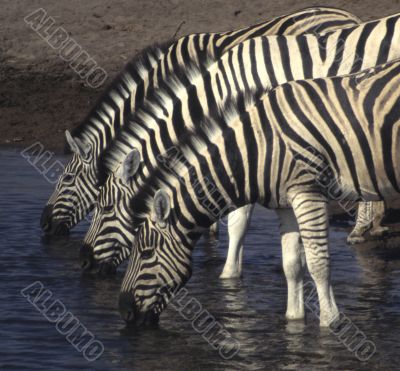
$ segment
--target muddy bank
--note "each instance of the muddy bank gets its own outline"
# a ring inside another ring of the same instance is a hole
[[[277,2],[255,0],[246,2],[239,0],[224,1],[198,0],[182,0],[152,1],[142,0],[98,1],[90,0],[83,2],[77,0],[45,1],[26,2],[22,0],[3,3],[0,15],[0,144],[10,144],[24,147],[39,140],[49,149],[62,152],[64,148],[63,131],[78,126],[107,85],[128,60],[146,45],[170,39],[175,34],[179,36],[189,33],[207,31],[220,31],[232,29],[262,21],[281,14],[314,5],[314,1],[299,1],[285,0]],[[47,15],[53,19],[55,27],[62,27],[106,72],[108,77],[104,85],[96,89],[86,86],[84,82],[46,41],[32,30],[24,20],[25,16],[42,7]],[[400,8],[397,1],[384,0],[378,3],[368,0],[364,1],[322,1],[317,4],[345,8],[365,20],[397,12]]]

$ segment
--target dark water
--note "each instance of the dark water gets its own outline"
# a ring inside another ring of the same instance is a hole
[[[1,173],[0,200],[1,265],[0,274],[0,369],[97,369],[101,370],[122,369],[130,370],[243,369],[317,370],[322,369],[347,370],[400,369],[400,261],[393,250],[380,252],[360,247],[356,250],[345,245],[346,230],[334,227],[331,236],[334,287],[339,308],[376,347],[376,351],[368,361],[362,363],[333,333],[319,330],[317,318],[308,309],[306,324],[285,322],[286,288],[282,271],[277,220],[273,212],[259,208],[253,217],[246,244],[243,280],[222,281],[218,279],[224,263],[226,251],[226,233],[222,229],[218,246],[206,246],[203,242],[195,249],[194,275],[187,286],[190,296],[196,299],[236,340],[240,346],[240,351],[233,359],[225,360],[172,306],[162,315],[159,328],[150,330],[126,329],[117,312],[117,299],[123,269],[114,278],[104,279],[82,276],[77,263],[78,249],[87,225],[81,224],[67,240],[43,241],[38,224],[40,212],[53,188],[17,151],[3,150],[0,154]],[[65,306],[104,346],[104,353],[96,361],[88,362],[46,318],[20,293],[22,289],[37,281],[52,292],[52,300],[59,299]]]

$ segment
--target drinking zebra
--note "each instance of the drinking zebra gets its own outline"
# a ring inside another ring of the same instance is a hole
[[[400,61],[396,62],[348,76],[290,82],[282,85],[252,102],[247,103],[244,110],[240,111],[240,104],[224,107],[184,139],[178,148],[179,155],[173,158],[174,168],[161,165],[141,180],[141,186],[130,203],[134,213],[135,240],[127,271],[121,289],[119,305],[122,316],[126,321],[146,324],[156,321],[172,296],[190,278],[192,251],[203,230],[233,209],[256,202],[268,208],[281,209],[281,216],[291,227],[285,234],[300,234],[304,247],[307,266],[316,285],[320,304],[320,326],[327,326],[339,315],[330,281],[328,238],[329,222],[327,208],[329,200],[340,198],[352,201],[394,200],[400,196]],[[286,315],[290,318],[304,318],[304,306],[301,298],[301,305]],[[303,267],[299,264],[293,273],[298,285],[302,285]],[[133,159],[129,157],[121,171],[128,169]],[[295,295],[303,295],[300,289]],[[136,175],[141,176],[140,167]],[[299,248],[296,253],[302,255]]]
[[[139,184],[131,183],[126,174],[117,171],[125,156],[135,147],[139,151],[130,159],[137,164],[140,158],[145,162],[140,172],[145,176],[158,166],[158,156],[177,144],[188,129],[195,127],[202,117],[225,102],[235,98],[238,92],[244,92],[250,89],[269,89],[290,80],[348,73],[361,70],[400,56],[398,45],[400,33],[400,19],[398,15],[371,22],[323,35],[279,36],[257,37],[246,41],[228,51],[217,61],[208,65],[206,70],[183,68],[182,71],[175,70],[175,75],[163,81],[163,88],[153,94],[120,133],[104,156],[102,161],[106,167],[105,174],[113,174],[102,189],[99,199],[99,206],[96,211],[81,251],[82,267],[91,267],[95,261],[105,270],[112,270],[129,256],[133,234],[131,225],[133,216],[130,210],[130,202],[140,184],[141,175],[137,180]],[[228,264],[230,277],[240,275],[241,267],[242,244],[229,245]],[[293,237],[293,249],[297,249],[297,241]],[[238,226],[230,224],[232,230]]]
[[[281,16],[266,22],[229,32],[195,34],[183,37],[176,41],[153,46],[146,49],[130,62],[114,81],[83,122],[72,133],[66,132],[66,140],[73,154],[57,184],[55,189],[42,213],[41,222],[42,229],[48,234],[65,234],[85,217],[92,209],[97,198],[99,185],[102,180],[97,176],[98,158],[123,126],[127,115],[133,112],[145,101],[147,94],[180,65],[204,59],[204,53],[216,59],[225,52],[242,41],[255,36],[271,34],[297,34],[309,32],[321,32],[356,24],[360,22],[358,18],[340,9],[319,7],[305,9],[288,15]]]

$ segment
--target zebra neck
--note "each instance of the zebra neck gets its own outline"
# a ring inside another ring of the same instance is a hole
[[[114,172],[122,159],[133,148],[138,148],[145,163],[139,176],[144,184],[148,176],[159,166],[166,154],[176,149],[192,131],[197,129],[207,116],[217,116],[220,112],[232,106],[242,111],[245,107],[247,95],[245,95],[247,85],[243,83],[235,89],[231,89],[230,82],[222,77],[225,75],[234,76],[238,65],[233,65],[230,61],[231,56],[226,53],[220,60],[213,63],[205,71],[193,67],[163,81],[159,90],[155,91],[147,100],[131,121],[127,123],[123,133],[115,141],[105,159],[106,166],[110,172]],[[255,99],[272,86],[267,75],[263,80],[257,80],[250,88],[249,96]],[[253,60],[245,60],[246,68],[251,69]],[[218,87],[212,84],[212,81],[219,81]],[[261,48],[256,55],[263,54]]]
[[[151,103],[155,108],[150,110],[150,124],[145,123],[147,131],[144,136],[130,124],[121,140],[117,140],[110,153],[110,159],[106,161],[108,170],[112,172],[132,148],[135,138],[144,149],[144,145],[140,144],[148,139],[150,130],[158,134],[157,140],[151,138],[142,156],[154,168],[156,156],[177,144],[186,130],[197,126],[203,117],[209,115],[212,111],[237,97],[241,92],[248,91],[252,92],[266,90],[295,79],[322,77],[339,74],[344,74],[381,63],[389,58],[395,58],[400,56],[395,37],[400,31],[400,19],[398,15],[321,36],[316,35],[256,37],[239,44],[227,52],[206,71],[202,71],[195,80],[191,80],[189,91],[187,83],[177,82],[173,78],[165,83],[176,96],[176,101],[170,101],[171,93],[165,90],[167,100],[162,100],[162,94]],[[359,49],[365,51],[361,59],[356,57]],[[160,112],[166,112],[164,119],[160,118]],[[343,39],[344,43],[337,42]]]
[[[127,116],[133,112],[143,101],[146,87],[151,76],[151,72],[154,68],[163,54],[169,43],[163,45],[156,45],[148,47],[140,53],[131,61],[126,65],[124,69],[113,81],[107,90],[100,98],[89,114],[78,127],[74,130],[73,135],[78,137],[86,143],[90,143],[94,152],[94,156],[98,158],[104,150],[108,147],[112,140],[122,128]]]
[[[182,149],[183,158],[179,161],[180,166],[175,167],[174,182],[168,182],[168,176],[166,178],[174,204],[177,211],[177,218],[181,227],[192,227],[197,231],[207,228],[216,221],[233,211],[245,205],[258,202],[262,203],[266,200],[271,201],[271,187],[264,174],[269,172],[268,166],[274,167],[274,163],[267,162],[272,159],[270,147],[265,139],[266,134],[271,142],[277,141],[268,120],[261,122],[259,113],[254,111],[242,114],[234,119],[226,118],[227,127],[222,130],[217,126],[202,135],[198,132]],[[260,175],[265,177],[265,182],[259,182]]]

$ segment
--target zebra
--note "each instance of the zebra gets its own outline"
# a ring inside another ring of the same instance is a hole
[[[41,220],[42,229],[49,234],[66,234],[92,210],[97,198],[99,185],[102,181],[97,174],[98,159],[124,125],[125,118],[142,104],[149,90],[157,87],[159,83],[179,65],[202,59],[203,54],[211,55],[216,59],[225,52],[242,41],[255,36],[271,34],[292,34],[327,31],[360,23],[358,18],[342,10],[334,8],[315,7],[305,9],[294,13],[278,17],[266,22],[229,32],[196,34],[185,36],[174,42],[170,41],[160,44],[156,44],[145,49],[124,68],[80,125],[71,133],[66,131],[66,142],[73,155],[60,178],[42,213]]]
[[[116,267],[129,256],[133,236],[130,202],[140,184],[129,184],[130,180],[118,171],[122,161],[133,147],[139,148],[133,159],[136,164],[139,158],[146,161],[146,165],[143,169],[144,176],[159,164],[157,156],[176,144],[188,129],[192,128],[197,120],[215,106],[233,98],[237,93],[252,88],[272,88],[289,80],[347,73],[367,68],[400,56],[400,50],[397,46],[399,38],[400,26],[399,14],[390,17],[337,31],[325,35],[271,36],[253,38],[245,41],[227,52],[217,61],[209,65],[206,71],[191,71],[187,67],[180,73],[185,77],[179,77],[178,73],[163,82],[164,89],[156,91],[129,121],[105,154],[102,161],[104,177],[111,176],[102,188],[98,206],[81,250],[81,266],[89,267],[96,263],[106,271],[114,271]],[[240,275],[241,270],[242,242],[230,246],[229,251],[232,260],[231,267],[237,265],[233,271]],[[249,206],[241,209],[251,213]],[[239,226],[245,230],[242,222]],[[233,229],[238,226],[230,224]],[[292,57],[288,62],[288,54]]]
[[[162,44],[155,44],[146,48],[128,63],[123,70],[114,80],[80,125],[71,134],[67,129],[65,133],[67,148],[72,153],[72,157],[66,166],[56,185],[55,189],[43,210],[40,222],[42,229],[48,234],[63,235],[68,234],[69,230],[85,218],[92,209],[97,198],[99,185],[102,183],[97,174],[98,159],[100,155],[107,147],[116,133],[120,131],[124,123],[124,116],[135,109],[141,102],[148,83],[148,76],[170,46],[170,41]]]
[[[235,31],[219,33],[189,35],[181,38],[172,44],[168,42],[145,49],[142,53],[126,66],[124,70],[115,80],[84,121],[72,134],[66,132],[67,143],[73,154],[42,214],[41,225],[45,233],[66,234],[92,210],[103,180],[97,174],[99,157],[110,144],[115,135],[121,130],[127,116],[136,110],[144,100],[149,91],[155,88],[168,74],[173,73],[175,66],[186,63],[190,60],[199,60],[205,53],[216,58],[239,42],[254,36],[272,34],[294,34],[310,32],[323,32],[360,23],[358,18],[340,9],[321,7],[315,7],[298,11],[288,15],[281,16],[269,21]],[[239,249],[236,245],[242,243],[245,229],[239,230],[229,228],[230,244],[234,246],[234,250]],[[228,254],[227,266],[229,269],[229,259],[232,254]],[[239,211],[236,219],[241,219]],[[227,274],[232,274],[228,269]]]
[[[400,196],[400,60],[355,74],[337,77],[292,81],[277,87],[253,100],[247,100],[243,111],[240,104],[232,104],[212,113],[203,125],[199,125],[181,142],[172,169],[162,164],[146,176],[131,202],[134,213],[134,243],[128,267],[121,288],[119,302],[120,313],[125,320],[139,325],[156,322],[172,297],[190,279],[192,251],[203,230],[232,210],[256,202],[266,207],[280,210],[282,218],[290,228],[283,232],[283,239],[301,236],[308,269],[316,285],[320,304],[320,327],[329,326],[339,315],[330,280],[328,241],[329,222],[327,204],[330,200],[370,201],[393,200]],[[303,271],[301,249],[297,249],[298,264],[293,273],[301,286]],[[304,319],[304,305],[301,297],[300,305],[290,318]],[[123,163],[122,173],[131,168],[132,160],[129,155]],[[140,177],[140,164],[136,177]],[[303,295],[300,289],[296,295]]]

